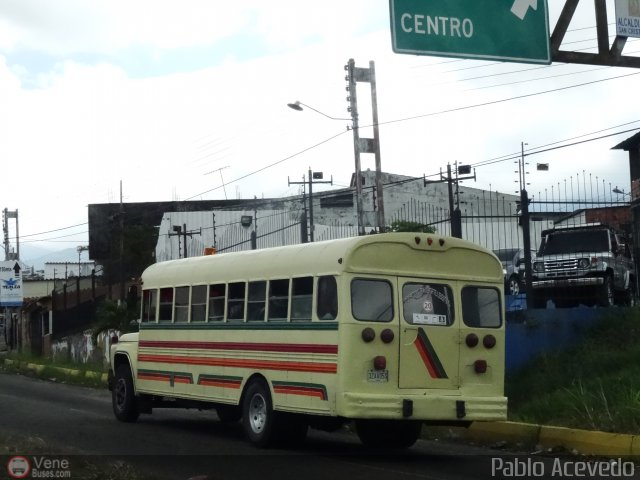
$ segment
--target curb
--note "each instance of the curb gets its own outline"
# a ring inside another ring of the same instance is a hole
[[[54,365],[46,365],[23,362],[16,360],[5,358],[3,363],[8,366],[14,366],[31,370],[38,374],[42,373],[46,367],[47,368],[64,376],[91,379],[98,380],[106,385],[109,376],[105,373],[94,371],[84,371],[76,369],[53,366]]]
[[[499,442],[505,441],[546,448],[561,448],[581,454],[607,457],[630,456],[640,456],[640,435],[608,433],[606,432],[575,429],[564,427],[536,425],[517,422],[474,422],[466,431],[462,433],[461,437],[469,440]]]

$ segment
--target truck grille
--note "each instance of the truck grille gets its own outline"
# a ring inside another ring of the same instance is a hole
[[[561,260],[549,260],[544,262],[545,267],[545,271],[550,272],[562,271],[569,270],[577,270],[578,266],[578,259],[563,259]]]

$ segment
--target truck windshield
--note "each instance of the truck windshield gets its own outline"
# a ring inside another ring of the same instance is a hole
[[[608,241],[608,232],[605,230],[596,230],[594,231],[577,231],[555,232],[548,235],[540,253],[544,255],[584,252],[599,252],[608,250],[609,246]]]

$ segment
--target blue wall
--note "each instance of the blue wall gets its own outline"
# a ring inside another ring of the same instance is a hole
[[[507,312],[506,335],[506,372],[511,373],[516,371],[531,361],[540,354],[546,352],[561,351],[577,343],[582,337],[585,331],[601,318],[612,313],[618,307],[604,308],[579,307],[566,309],[554,309],[514,310]]]

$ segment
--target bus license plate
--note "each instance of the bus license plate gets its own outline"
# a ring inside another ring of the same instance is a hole
[[[388,382],[388,370],[386,369],[384,370],[368,370],[368,379],[367,377],[368,382],[372,382],[381,383]]]

